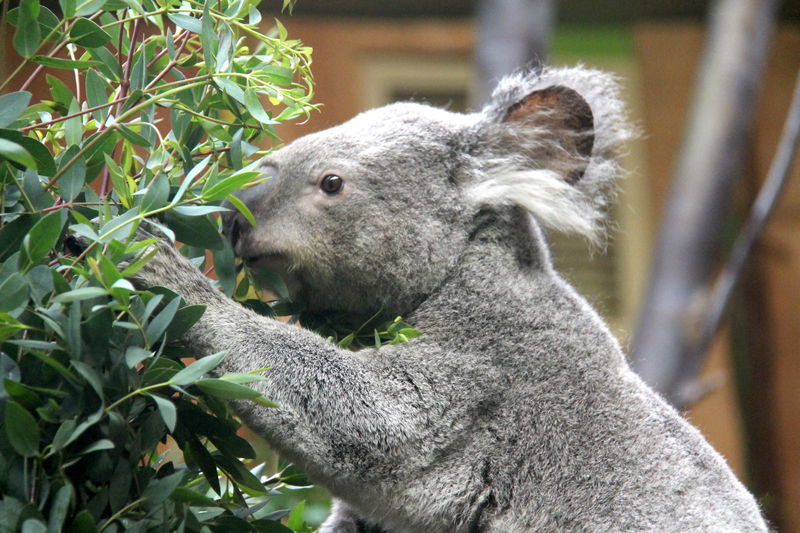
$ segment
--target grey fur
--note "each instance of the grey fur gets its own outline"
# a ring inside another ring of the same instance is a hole
[[[244,421],[339,499],[321,532],[372,533],[574,531],[766,531],[757,503],[700,434],[631,371],[619,346],[597,314],[553,271],[540,225],[594,232],[617,171],[615,155],[628,133],[613,79],[599,72],[574,68],[513,77],[502,82],[488,107],[478,114],[460,115],[415,104],[396,104],[367,112],[338,127],[305,137],[267,157],[263,168],[274,175],[270,182],[241,193],[259,222],[253,230],[237,217],[225,221],[241,256],[285,268],[298,295],[312,308],[369,315],[380,309],[388,316],[400,314],[425,334],[407,343],[353,353],[341,350],[312,332],[258,316],[224,297],[167,242],[139,276],[139,284],[169,286],[191,304],[206,304],[206,313],[185,339],[200,354],[228,350],[221,372],[270,368],[259,388],[282,407],[270,410],[245,401],[235,406]],[[536,91],[554,86],[573,87],[592,107],[594,132],[547,128],[572,110],[557,106],[510,118],[509,109]],[[327,195],[319,190],[318,180],[330,172],[345,179],[341,194]],[[569,149],[571,136],[595,136],[588,162]],[[528,175],[536,186],[524,186]]]

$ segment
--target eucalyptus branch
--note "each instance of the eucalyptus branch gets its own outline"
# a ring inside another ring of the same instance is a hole
[[[0,94],[7,86],[23,69],[31,60],[28,58],[22,58],[22,59],[13,72],[0,83]],[[32,56],[33,57],[41,46],[41,43],[47,42],[50,39],[57,34],[59,28],[67,21],[61,20],[47,35],[41,42],[39,46]],[[26,82],[21,90],[25,90],[29,86],[34,74],[38,73],[43,67],[40,65]],[[4,2],[5,5],[8,2]]]
[[[45,69],[44,65],[39,64],[18,90],[24,90],[28,89],[35,79]],[[53,57],[61,51],[69,42],[65,40],[54,46],[44,57]],[[47,41],[56,34],[61,24],[67,24],[69,27],[63,33],[68,34],[71,27],[66,20],[61,20],[55,28],[41,42]],[[12,74],[3,84],[0,84],[0,93],[5,87],[6,83],[10,82],[13,77],[23,68],[27,60],[24,60]],[[92,21],[101,15],[104,11],[100,11],[87,18]]]
[[[170,61],[162,70],[145,88],[145,90],[152,88],[167,75],[172,68],[177,65],[178,59],[183,52],[189,40],[189,36],[188,32],[183,32],[180,45],[176,51],[175,58],[170,60]]]
[[[194,490],[206,505],[239,513],[256,498],[230,469],[246,468],[238,457],[245,444],[235,434],[236,420],[224,405],[222,389],[187,391],[176,385],[170,395],[153,394],[155,389],[169,385],[170,376],[155,377],[162,368],[186,368],[189,354],[178,343],[165,350],[165,340],[197,320],[197,311],[165,296],[135,290],[127,276],[133,269],[120,269],[126,253],[140,251],[152,241],[131,241],[135,226],[151,216],[178,240],[193,240],[189,253],[216,245],[218,224],[213,218],[224,198],[256,177],[252,165],[265,151],[243,146],[266,139],[273,121],[253,93],[269,93],[277,117],[293,117],[309,111],[311,94],[310,50],[279,37],[256,36],[255,26],[247,24],[250,6],[237,0],[209,0],[178,5],[125,0],[127,7],[108,14],[94,9],[99,0],[60,0],[67,15],[56,22],[42,7],[44,0],[25,0],[18,30],[31,29],[37,4],[42,14],[36,23],[50,27],[11,39],[27,58],[1,87],[13,86],[24,71],[23,89],[31,87],[42,73],[64,67],[49,85],[55,105],[11,92],[2,119],[26,139],[9,138],[3,152],[21,160],[0,160],[0,230],[8,242],[0,251],[0,342],[19,342],[13,362],[21,369],[5,378],[38,391],[19,405],[15,419],[6,417],[0,435],[19,434],[18,447],[1,446],[6,460],[26,465],[23,501],[29,501],[31,487],[44,487],[49,479],[60,480],[47,505],[25,527],[59,530],[80,527],[106,532],[135,517],[147,528],[185,529]],[[223,457],[230,466],[223,482],[216,469],[189,470],[167,481],[173,475],[154,445],[171,434],[182,451],[197,445]],[[118,474],[132,479],[115,503],[92,514],[81,508],[63,504],[68,491],[71,501],[89,501],[119,479]],[[178,430],[188,409],[203,411],[212,429],[226,439],[187,441]],[[149,392],[154,401],[143,402],[143,411],[122,420],[122,433],[105,423]],[[96,450],[110,455],[114,471],[85,474]],[[50,398],[76,393],[69,414],[54,413]],[[236,286],[236,271],[230,267],[215,269],[224,287]],[[53,369],[46,385],[28,378],[37,375],[44,358]],[[196,516],[191,527],[215,527],[214,518]],[[85,367],[90,350],[94,368],[115,368],[113,375]],[[151,258],[149,249],[132,264],[139,266]],[[232,382],[224,394],[245,394]],[[160,470],[155,476],[139,476],[142,468]],[[265,520],[241,512],[240,519],[249,522]],[[245,41],[257,37],[257,49],[251,53]],[[120,457],[120,450],[139,450],[137,455]],[[8,474],[0,469],[0,485],[8,484]],[[31,469],[31,458],[48,456]],[[46,357],[57,346],[59,358]],[[256,497],[265,504],[272,494]]]
[[[45,187],[46,190],[51,190],[61,176],[82,157],[111,131],[114,129],[109,128],[100,132],[82,147],[77,154],[70,159],[48,182]],[[156,95],[133,107],[124,113],[118,118],[117,122],[123,122],[148,106],[155,103],[161,98],[193,88],[203,84],[200,82],[183,85]],[[197,77],[205,80],[208,76]]]

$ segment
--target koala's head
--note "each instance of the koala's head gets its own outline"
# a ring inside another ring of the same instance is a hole
[[[479,113],[460,114],[413,103],[394,104],[362,113],[344,124],[300,139],[266,157],[261,165],[270,180],[237,193],[258,221],[254,228],[240,215],[228,214],[223,223],[237,254],[254,264],[263,264],[287,274],[298,297],[312,310],[334,310],[367,315],[382,310],[388,314],[408,313],[443,283],[465,248],[479,212],[516,205],[527,209],[540,225],[592,235],[596,231],[610,182],[618,172],[613,156],[626,131],[614,80],[605,73],[578,68],[509,77],[500,83],[487,106]]]

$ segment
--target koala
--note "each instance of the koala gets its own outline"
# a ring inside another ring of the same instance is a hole
[[[222,224],[237,254],[250,264],[281,270],[296,299],[315,312],[344,312],[356,317],[401,315],[423,334],[405,343],[350,352],[310,331],[253,313],[224,296],[166,240],[155,245],[159,253],[136,275],[139,286],[164,285],[207,310],[184,340],[198,355],[226,350],[219,372],[244,372],[264,367],[266,380],[253,385],[281,407],[269,409],[243,400],[234,406],[243,421],[336,498],[322,533],[725,531],[767,531],[757,503],[701,434],[632,372],[619,345],[595,311],[553,270],[545,231],[574,231],[593,238],[603,232],[603,211],[612,196],[620,144],[630,135],[615,79],[605,73],[578,67],[515,74],[501,81],[487,105],[478,113],[460,114],[415,103],[399,103],[364,112],[344,124],[302,138],[266,156],[259,165],[270,180],[237,193],[258,221],[254,228],[239,214],[228,214]]]

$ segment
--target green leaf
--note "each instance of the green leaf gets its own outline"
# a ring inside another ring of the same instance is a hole
[[[210,66],[215,66],[216,53],[218,38],[214,31],[214,27],[213,20],[210,14],[210,2],[206,1],[203,7],[203,14],[201,18],[201,30],[200,34],[201,40],[201,44],[206,61]]]
[[[175,297],[155,316],[151,319],[146,328],[145,336],[149,344],[153,345],[159,340],[166,330],[176,313],[181,302],[180,298]]]
[[[39,445],[39,430],[38,425],[34,417],[23,407],[19,404],[7,399],[5,409],[5,429],[8,440],[14,450],[19,454],[25,457],[30,457],[34,456],[38,453]]]
[[[0,139],[4,139],[20,145],[34,160],[34,165],[29,168],[36,169],[37,173],[46,176],[51,176],[55,175],[56,169],[55,163],[49,150],[39,141],[31,137],[25,136],[18,131],[6,129],[0,129]]]
[[[68,514],[73,494],[72,485],[66,484],[57,491],[50,508],[48,520],[48,527],[47,529],[49,533],[58,533],[62,530],[63,524]]]
[[[279,85],[290,86],[293,82],[293,72],[289,69],[285,67],[277,65],[270,65],[268,64],[263,67],[261,71],[272,82]]]
[[[134,144],[146,148],[150,148],[151,144],[146,138],[132,130],[131,128],[126,125],[118,122],[115,126],[124,138]]]
[[[244,131],[244,128],[238,128],[231,137],[230,148],[228,155],[232,168],[239,170],[243,167],[242,146],[242,139]]]
[[[220,379],[212,378],[207,378],[194,383],[204,392],[210,395],[226,399],[253,399],[262,395],[258,392],[248,387]]]
[[[58,103],[64,106],[67,110],[74,99],[71,91],[64,82],[50,74],[46,75],[46,80],[50,88],[50,92],[53,99]]]
[[[264,381],[268,379],[266,377],[258,374],[246,373],[230,373],[219,377],[218,379],[234,383],[243,384],[250,383],[258,381]]]
[[[215,456],[215,459],[219,466],[241,486],[249,489],[254,492],[263,494],[265,490],[263,485],[256,476],[251,473],[248,469],[244,467],[243,463],[238,459],[225,454]]]
[[[80,0],[76,14],[76,16],[82,17],[89,16],[95,13],[102,8],[107,2],[107,0]]]
[[[34,55],[38,50],[41,40],[41,34],[38,19],[40,8],[39,0],[21,0],[16,31],[13,38],[13,45],[16,51],[23,57],[28,58]]]
[[[155,394],[148,394],[149,397],[154,400],[158,409],[160,415],[165,425],[171,433],[175,430],[177,419],[177,411],[175,406],[171,400]]]
[[[88,50],[90,56],[97,62],[97,67],[109,80],[119,81],[122,77],[122,67],[113,54],[106,47],[102,47],[98,48],[92,48]]]
[[[226,198],[246,219],[254,228],[256,225],[256,221],[251,211],[243,201],[233,194],[229,194]]]
[[[152,210],[162,208],[166,203],[169,192],[169,182],[165,174],[161,173],[153,179],[148,186],[145,194],[139,207],[139,212],[144,215]]]
[[[215,76],[213,79],[216,84],[228,95],[240,103],[244,104],[244,92],[240,86],[230,79],[220,76]]]
[[[42,56],[34,56],[32,61],[45,67],[68,70],[83,69],[93,67],[101,63],[97,61],[87,60],[72,60],[54,57]]]
[[[74,419],[69,419],[62,422],[55,434],[51,443],[55,452],[64,448],[70,440],[76,428],[77,424]]]
[[[47,533],[47,527],[42,521],[33,518],[29,518],[22,523],[21,533]]]
[[[250,6],[248,14],[248,24],[253,25],[258,25],[262,18],[261,13],[255,6]]]
[[[80,145],[83,132],[82,125],[82,120],[81,116],[74,116],[65,121],[64,130],[64,137],[68,147]],[[74,99],[69,103],[68,114],[73,115],[80,111],[79,103]],[[63,153],[60,159],[64,160]]]
[[[36,169],[36,162],[29,152],[19,143],[2,138],[0,138],[0,155],[8,159],[26,167]]]
[[[31,267],[39,263],[49,252],[55,245],[61,232],[62,226],[62,217],[60,212],[53,212],[44,216],[35,224],[24,238],[22,244],[22,252],[20,255],[19,263],[20,269],[26,271]]]
[[[94,69],[89,69],[84,72],[85,76],[85,83],[87,103],[92,108],[100,106],[108,102],[107,89],[106,83]],[[92,112],[97,121],[104,122],[109,112],[109,108],[105,107]]]
[[[37,219],[32,215],[25,214],[19,217],[7,224],[3,225],[0,229],[0,261],[5,261],[9,256],[18,251],[24,238]]]
[[[172,200],[171,206],[182,200],[185,193],[195,179],[204,171],[211,159],[211,156],[208,156],[197,163],[189,170],[175,194]]]
[[[152,479],[143,492],[141,497],[145,500],[144,504],[151,508],[159,505],[167,499],[182,482],[184,474],[181,470],[161,478],[157,479]]]
[[[101,227],[99,231],[101,239],[105,242],[109,241],[113,239],[119,240],[123,240],[131,234],[134,228],[132,220],[139,215],[138,211],[133,209],[115,217]],[[127,275],[123,271],[123,276]]]
[[[178,487],[173,493],[171,497],[174,501],[188,504],[195,507],[215,507],[218,505],[214,500],[203,495],[192,489],[184,487]]]
[[[107,290],[101,287],[83,287],[62,293],[52,299],[54,303],[67,303],[100,297],[108,294]]]
[[[47,351],[49,352],[59,348],[59,345],[57,343],[34,340],[12,340],[14,341],[9,341],[9,343],[31,349],[36,350]]]
[[[166,333],[168,339],[180,339],[201,317],[207,307],[203,305],[193,305],[180,308],[168,327]]]
[[[63,200],[68,202],[74,199],[81,191],[85,183],[87,170],[87,166],[84,157],[77,155],[79,151],[79,147],[74,145],[65,151],[60,159],[60,167],[64,169],[58,181],[59,187],[59,192]],[[77,156],[77,157],[68,167],[65,166]]]
[[[0,295],[3,295],[0,299],[0,312],[9,312],[27,303],[28,299],[28,287],[23,276],[18,273],[13,273],[4,280],[0,285]]]
[[[201,216],[194,216],[190,217],[180,214],[174,210],[166,211],[164,221],[174,232],[177,240],[189,245],[215,250],[219,250],[224,246],[224,242],[213,219],[209,215]]]
[[[22,113],[27,107],[30,101],[31,93],[24,91],[19,91],[0,96],[0,128],[5,128],[14,122]]]
[[[111,36],[94,22],[87,18],[78,18],[70,31],[70,40],[75,43],[85,48],[93,48],[103,46],[111,41]]]
[[[40,6],[40,12],[37,19],[40,25],[43,34],[47,35],[56,30],[53,35],[49,40],[55,42],[60,39],[61,35],[57,30],[60,20],[48,7]]]
[[[190,16],[173,13],[168,14],[168,18],[174,22],[177,26],[181,28],[200,35],[202,31],[202,25],[201,20]]]
[[[142,385],[145,386],[169,382],[173,376],[181,370],[180,364],[169,359],[159,358],[161,359],[156,359],[150,364],[142,378]]]
[[[103,398],[103,381],[98,372],[87,363],[73,359],[70,362],[73,367],[86,381],[98,395],[98,397]]]
[[[171,384],[179,386],[188,385],[196,382],[205,374],[219,365],[226,355],[226,352],[218,352],[218,353],[201,358],[174,375],[170,381]]]
[[[97,533],[97,526],[94,518],[90,511],[84,509],[78,513],[71,523],[68,531],[71,533]],[[68,1],[72,1],[74,5],[74,0],[66,0]]]
[[[59,4],[61,8],[62,13],[65,18],[70,18],[74,17],[77,5],[77,0],[59,0]]]
[[[251,401],[263,407],[270,408],[280,408],[279,404],[275,403],[274,401],[270,400],[263,396],[260,396],[255,398],[251,398]]]
[[[235,254],[230,241],[223,239],[221,248],[217,250],[212,250],[214,261],[214,269],[220,284],[228,297],[232,297],[237,285],[237,273],[235,265]]]
[[[182,205],[174,208],[173,211],[182,215],[191,217],[194,216],[199,216],[217,212],[224,212],[230,210],[222,206],[210,205]]]
[[[89,445],[78,453],[77,455],[86,455],[94,452],[111,449],[115,448],[114,442],[108,439],[101,439],[96,441]]]
[[[292,511],[287,519],[286,526],[293,531],[298,532],[302,531],[304,526],[303,515],[305,507],[305,501],[300,501],[297,505]]]
[[[34,392],[30,388],[19,382],[7,379],[3,379],[3,385],[7,394],[14,400],[27,409],[34,410],[41,404],[41,398]]]
[[[256,92],[251,89],[249,89],[244,92],[244,103],[247,110],[255,119],[264,124],[277,124],[278,122],[272,119],[263,108]]]
[[[289,300],[289,293],[288,288],[282,278],[276,273],[269,268],[261,267],[252,267],[251,271],[259,287],[270,289],[276,293],[281,300]]]
[[[137,346],[129,346],[126,350],[125,355],[125,359],[126,365],[130,368],[136,367],[139,363],[152,356],[154,352]]]
[[[256,171],[245,171],[243,170],[226,177],[203,190],[202,195],[203,199],[207,202],[212,202],[223,198],[237,190],[254,178],[260,176],[260,173]]]

